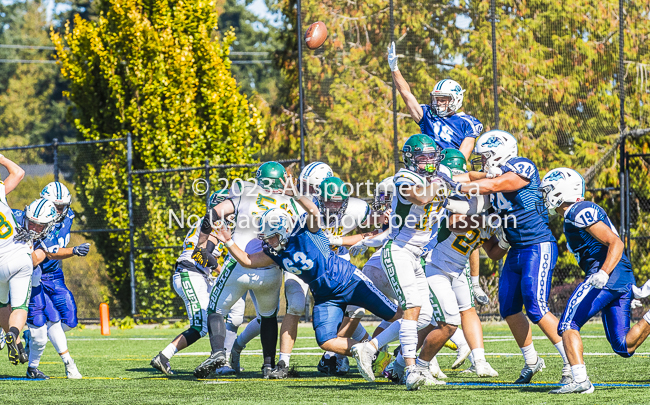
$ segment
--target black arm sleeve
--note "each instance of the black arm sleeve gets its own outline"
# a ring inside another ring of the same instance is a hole
[[[208,211],[206,215],[204,217],[201,224],[201,232],[205,234],[209,234],[212,230],[212,224],[216,221],[221,220],[221,219],[217,212],[215,208],[212,208],[212,209]]]
[[[206,246],[206,251],[211,255],[216,247],[216,246],[212,241],[208,240]]]
[[[208,267],[213,268],[219,267],[218,266],[218,260],[212,254],[208,254]]]

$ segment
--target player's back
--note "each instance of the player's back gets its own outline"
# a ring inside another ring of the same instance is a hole
[[[592,236],[586,229],[598,222],[604,222],[618,237],[618,233],[604,210],[594,202],[582,201],[574,204],[565,212],[564,232],[567,239],[567,245],[570,251],[574,254],[579,265],[585,273],[585,278],[599,271],[607,256],[608,247]],[[619,290],[625,289],[629,283],[635,283],[632,266],[624,251],[621,259],[610,275],[607,288]]]
[[[31,254],[31,250],[28,245],[22,242],[15,241],[14,238],[16,234],[16,227],[19,226],[17,223],[12,210],[9,206],[6,199],[4,182],[0,182],[0,264],[6,260],[10,260],[13,255],[23,253]]]
[[[504,232],[508,241],[513,248],[520,248],[544,242],[556,242],[550,230],[548,212],[545,206],[542,194],[539,188],[541,183],[538,169],[531,160],[521,157],[513,157],[501,168],[504,173],[513,172],[529,182],[526,186],[516,191],[491,194],[491,202],[503,220]]]

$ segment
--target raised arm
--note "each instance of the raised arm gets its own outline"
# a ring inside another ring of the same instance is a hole
[[[319,209],[313,202],[310,197],[300,195],[293,181],[292,176],[285,174],[285,178],[281,181],[283,185],[283,191],[285,195],[293,197],[296,202],[307,212],[307,226],[310,232],[315,233],[320,230],[321,215]]]
[[[24,177],[25,171],[19,166],[15,163],[9,159],[0,154],[0,164],[6,168],[9,173],[8,177],[4,180],[5,190],[5,195],[9,194],[10,192],[14,190]]]
[[[199,237],[194,252],[195,254],[200,248],[205,248],[210,234],[212,231],[213,224],[221,224],[223,219],[235,213],[233,201],[229,199],[226,199],[210,210],[208,212],[204,217],[201,224]]]
[[[394,81],[396,88],[402,97],[411,116],[416,123],[419,123],[422,118],[424,113],[422,108],[415,97],[412,93],[408,84],[401,74],[397,65],[398,58],[395,49],[395,44],[393,41],[388,49],[388,60],[392,73],[392,77]]]

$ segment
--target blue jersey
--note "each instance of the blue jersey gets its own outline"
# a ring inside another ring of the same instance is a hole
[[[512,172],[529,181],[528,185],[514,192],[501,192],[491,195],[491,202],[503,220],[504,232],[507,240],[513,248],[520,248],[544,242],[556,242],[549,226],[548,210],[545,206],[542,194],[539,188],[541,183],[538,170],[531,160],[521,157],[513,157],[501,168],[503,173]]]
[[[587,277],[599,271],[607,256],[608,247],[600,242],[587,232],[586,228],[598,222],[602,222],[609,227],[618,236],[617,232],[604,210],[595,203],[587,201],[574,203],[565,213],[564,232],[566,237],[569,250],[574,254],[579,265]],[[623,256],[610,275],[606,288],[612,290],[625,291],[630,283],[635,283],[632,266],[624,252]]]
[[[295,274],[303,281],[308,284],[312,293],[316,297],[331,297],[343,292],[349,283],[356,268],[348,261],[336,255],[330,248],[328,239],[321,229],[316,234],[309,231],[303,216],[297,223],[284,250],[276,254],[267,250],[264,252],[269,256],[284,270]]]
[[[481,122],[473,116],[460,112],[451,115],[446,117],[439,117],[429,105],[421,105],[423,112],[423,116],[418,124],[420,128],[421,133],[431,136],[436,144],[443,149],[448,148],[459,149],[464,139],[468,137],[475,138],[479,136],[483,130],[483,126]]]

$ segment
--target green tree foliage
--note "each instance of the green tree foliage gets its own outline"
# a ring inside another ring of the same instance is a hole
[[[214,164],[235,164],[252,162],[259,146],[251,139],[261,139],[264,134],[257,111],[239,91],[230,70],[228,50],[235,38],[231,30],[218,39],[213,33],[218,18],[214,1],[186,2],[116,0],[102,3],[96,23],[75,17],[74,28],[66,28],[65,34],[52,33],[64,76],[70,80],[70,91],[65,95],[76,105],[74,124],[82,139],[120,138],[131,132],[133,136],[133,169],[155,169],[163,167],[200,166],[207,157]],[[177,216],[204,213],[204,197],[192,195],[192,183],[200,174],[169,173],[164,175],[134,176],[134,210],[137,246],[179,246],[187,229],[169,229],[168,212],[173,208]],[[89,220],[106,228],[126,229],[128,225],[126,180],[126,146],[123,141],[80,150],[75,175],[79,199]],[[173,309],[170,304],[175,294],[170,287],[172,269],[178,252],[171,250],[138,251],[136,263],[138,311],[145,316],[171,315]],[[112,280],[115,296],[129,309],[128,233],[112,233],[95,238],[97,248],[106,260],[108,273]],[[231,177],[243,174],[242,169],[233,169],[225,173]]]

